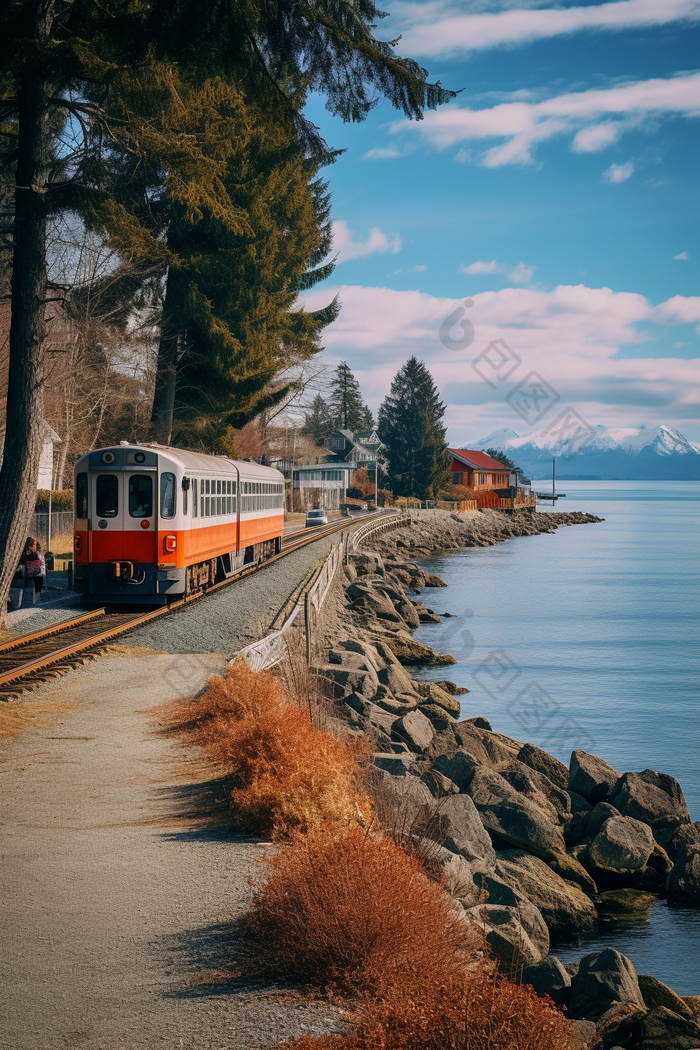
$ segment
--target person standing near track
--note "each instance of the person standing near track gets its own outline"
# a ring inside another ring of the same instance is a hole
[[[35,594],[32,604],[36,603],[43,587],[45,575],[45,560],[41,551],[41,547],[37,540],[32,537],[28,537],[24,552],[21,559],[21,563],[24,567],[25,573],[25,588],[33,585]]]

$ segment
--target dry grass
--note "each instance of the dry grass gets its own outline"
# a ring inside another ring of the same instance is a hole
[[[55,718],[79,706],[78,702],[59,702],[46,701],[24,701],[20,703],[0,703],[0,739],[12,737],[26,729],[37,726],[50,724]]]
[[[382,997],[393,987],[422,981],[426,975],[446,979],[463,970],[478,944],[443,890],[427,878],[418,859],[410,856],[389,839],[354,828],[336,835],[318,833],[292,844],[266,862],[272,868],[268,879],[257,891],[247,927],[253,944],[252,969],[278,978],[302,982],[341,995]]]
[[[350,826],[369,818],[369,804],[358,788],[358,756],[363,746],[337,738],[314,725],[310,710],[292,701],[280,682],[267,672],[252,672],[242,659],[227,670],[225,677],[209,679],[208,689],[201,697],[172,705],[170,727],[202,747],[208,756],[235,779],[232,797],[240,820],[253,831],[278,839],[324,827]]]
[[[285,1045],[286,1050],[573,1050],[569,1024],[549,999],[538,997],[531,988],[516,985],[492,975],[472,973],[442,985],[429,974],[418,996],[398,990],[388,1000],[365,1003],[346,1036],[303,1037]]]

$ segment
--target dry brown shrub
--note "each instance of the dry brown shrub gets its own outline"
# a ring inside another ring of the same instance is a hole
[[[272,868],[269,878],[257,891],[247,924],[259,973],[302,982],[340,995],[381,996],[397,985],[404,986],[432,975],[436,980],[447,979],[464,970],[475,946],[474,936],[442,889],[427,878],[418,859],[410,856],[389,839],[354,828],[335,835],[317,833],[291,845],[266,862]]]
[[[390,998],[365,1004],[345,1037],[326,1036],[316,1039],[306,1036],[285,1045],[288,1050],[573,1050],[569,1023],[549,999],[538,997],[532,988],[514,984],[495,976],[474,972],[447,983],[436,981],[429,975],[418,995],[406,994],[400,989]]]
[[[295,833],[305,833],[322,826],[354,825],[369,817],[369,804],[358,789],[359,774],[357,760],[362,745],[336,738],[313,724],[310,711],[292,702],[280,682],[267,672],[253,672],[242,659],[228,669],[224,677],[210,678],[207,690],[201,697],[175,705],[170,726],[193,741],[234,778],[232,796],[240,820],[253,831],[280,839]]]

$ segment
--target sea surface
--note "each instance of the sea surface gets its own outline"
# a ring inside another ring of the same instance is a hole
[[[599,755],[620,772],[649,768],[671,774],[681,783],[693,821],[700,819],[700,490],[697,482],[566,481],[559,484],[567,498],[537,508],[543,511],[583,510],[606,518],[602,523],[561,527],[552,535],[518,537],[488,548],[469,548],[423,562],[446,581],[448,588],[425,591],[422,599],[436,612],[454,614],[439,625],[423,625],[415,638],[457,658],[455,667],[427,669],[421,676],[435,680],[448,677],[471,691],[462,698],[462,717],[486,716],[496,731],[539,745],[567,763],[573,747]],[[640,973],[652,974],[682,994],[700,994],[700,910],[672,907],[659,900],[646,918],[600,931],[596,936],[552,948],[564,962],[611,944],[629,956]]]

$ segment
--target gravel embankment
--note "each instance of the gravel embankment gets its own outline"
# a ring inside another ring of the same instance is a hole
[[[144,647],[170,653],[209,653],[230,656],[244,646],[267,634],[275,617],[317,563],[325,557],[332,543],[337,543],[340,537],[336,534],[318,540],[216,593],[207,596],[181,611],[135,630],[119,640],[122,645]]]

